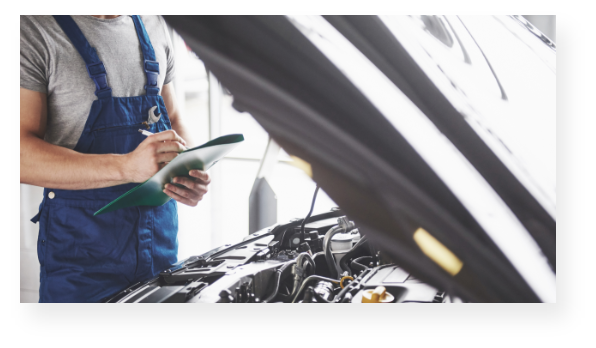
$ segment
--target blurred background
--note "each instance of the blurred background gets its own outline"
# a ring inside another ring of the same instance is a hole
[[[176,69],[175,88],[179,105],[186,124],[192,131],[194,145],[202,144],[221,135],[236,133],[243,133],[246,141],[210,170],[212,181],[208,193],[197,207],[192,208],[179,204],[179,260],[201,254],[224,244],[238,242],[249,233],[249,199],[257,178],[265,175],[276,200],[276,210],[271,218],[278,222],[285,222],[297,218],[303,218],[309,211],[315,184],[302,170],[292,165],[292,158],[272,143],[268,148],[269,136],[250,115],[236,111],[232,106],[233,98],[205,68],[199,57],[189,50],[182,39],[174,31],[170,32],[175,53]],[[43,188],[21,184],[20,193],[20,284],[21,302],[38,302],[39,264],[36,251],[38,226],[29,221],[36,214],[42,198]],[[528,15],[524,17],[556,43],[556,16]],[[321,190],[317,198],[314,213],[327,211],[337,205]],[[268,161],[266,168],[261,168],[261,162],[267,151]]]

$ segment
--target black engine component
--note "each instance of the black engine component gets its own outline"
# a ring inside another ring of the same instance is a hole
[[[340,263],[335,260],[329,246],[333,234],[352,231],[356,227],[338,210],[310,217],[310,222],[304,225],[305,236],[303,244],[293,245],[294,239],[300,240],[302,221],[298,220],[247,236],[244,241],[234,245],[227,245],[199,256],[195,256],[171,266],[157,277],[140,284],[136,284],[110,298],[107,302],[191,302],[250,303],[293,302],[316,303],[361,302],[364,292],[382,286],[392,295],[396,302],[444,302],[445,294],[413,278],[406,272],[391,262],[378,257],[376,249],[363,237],[346,252],[340,254]],[[353,275],[340,282],[345,274]],[[378,261],[390,263],[378,266]],[[355,278],[351,283],[344,280]]]
[[[333,292],[334,292],[333,283],[328,281],[319,281],[313,290],[316,298],[319,302],[329,302],[334,299],[332,298],[334,297]]]

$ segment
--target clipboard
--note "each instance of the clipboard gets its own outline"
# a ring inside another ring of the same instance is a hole
[[[194,169],[205,170],[209,169],[234,148],[240,144],[244,139],[243,134],[231,134],[216,138],[202,145],[183,151],[175,158],[149,179],[128,191],[93,214],[94,216],[109,212],[123,208],[137,206],[159,206],[168,202],[171,198],[162,191],[166,183],[172,183],[173,178],[179,176],[189,176],[189,171]]]

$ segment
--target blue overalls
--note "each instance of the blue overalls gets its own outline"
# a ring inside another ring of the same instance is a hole
[[[38,256],[41,268],[39,302],[97,302],[135,283],[152,277],[177,261],[177,241],[178,221],[176,201],[172,200],[159,207],[142,206],[127,208],[96,216],[92,213],[137,185],[133,183],[98,189],[76,190],[44,189],[44,196],[39,212],[31,221],[35,223],[39,221]],[[146,95],[122,98],[112,97],[112,91],[107,82],[107,73],[95,50],[90,45],[71,16],[55,16],[57,21],[84,60],[90,77],[95,82],[97,99],[93,102],[84,130],[74,150],[82,153],[97,154],[125,154],[134,150],[145,138],[137,129],[143,128],[155,133],[171,129],[170,120],[158,87],[159,64],[147,33],[139,16],[132,16],[139,39],[144,60],[143,68],[147,76]],[[152,124],[147,123],[149,110],[156,105],[155,117],[161,113],[159,120]]]

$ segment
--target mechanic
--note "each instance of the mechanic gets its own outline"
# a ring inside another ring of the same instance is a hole
[[[93,217],[94,212],[140,183],[148,179],[190,144],[189,134],[176,107],[175,93],[171,82],[174,76],[174,53],[164,20],[159,16],[21,16],[20,63],[20,182],[44,187],[44,195],[38,214],[30,221],[39,222],[38,255],[40,266],[39,302],[96,302],[135,283],[154,276],[177,261],[178,202],[195,207],[206,192],[210,180],[207,172],[191,170],[188,177],[177,177],[173,181],[181,186],[167,184],[163,191],[174,200],[158,207],[141,206],[122,209]],[[141,127],[155,134],[147,137],[138,132]]]

